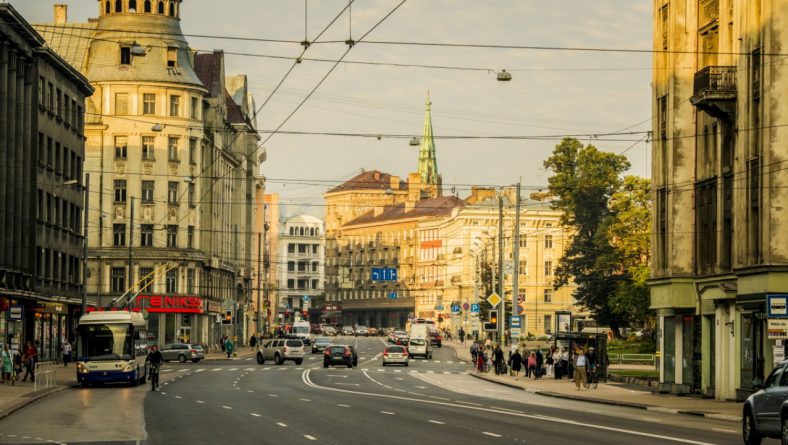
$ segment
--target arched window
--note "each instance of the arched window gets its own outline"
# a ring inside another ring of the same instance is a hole
[[[164,14],[164,3],[163,1],[159,1],[157,9],[157,12],[160,14]]]
[[[152,12],[151,7],[151,1],[149,0],[145,0],[144,5],[144,12],[146,13],[150,13]]]
[[[304,229],[302,226],[300,229],[300,236],[304,236]]]
[[[175,8],[174,3],[171,2],[169,5],[169,16],[175,16]]]
[[[137,1],[135,0],[129,0],[129,12],[136,12],[137,8]]]
[[[115,12],[118,13],[123,12],[123,4],[122,0],[116,0],[115,3]]]
[[[111,1],[107,0],[105,4],[105,14],[110,14],[111,10],[110,2]]]

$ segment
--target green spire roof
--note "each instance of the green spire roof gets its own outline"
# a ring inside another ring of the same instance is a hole
[[[422,185],[428,185],[439,186],[439,178],[437,164],[436,148],[434,143],[431,119],[431,102],[428,91],[427,95],[425,121],[419,154],[418,173],[420,174]]]

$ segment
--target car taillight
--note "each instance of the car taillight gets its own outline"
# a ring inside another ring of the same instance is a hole
[[[288,349],[286,345],[283,349],[283,352],[286,353],[287,353]]]
[[[195,349],[192,349],[191,352],[194,353],[198,353],[199,351]]]

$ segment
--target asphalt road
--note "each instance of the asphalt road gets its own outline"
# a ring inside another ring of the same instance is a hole
[[[322,369],[322,355],[309,355],[302,365],[257,364],[254,360],[225,360],[186,364],[170,363],[162,371],[163,391],[151,392],[148,387],[109,387],[71,390],[43,399],[0,422],[0,444],[30,443],[183,444],[222,443],[238,439],[248,443],[402,444],[406,443],[455,444],[501,443],[554,444],[741,444],[738,423],[548,398],[486,382],[465,374],[469,367],[457,360],[452,349],[435,349],[433,360],[416,359],[408,367],[382,366],[379,357],[384,345],[380,338],[338,338],[359,346],[359,366],[351,370],[341,367]]]

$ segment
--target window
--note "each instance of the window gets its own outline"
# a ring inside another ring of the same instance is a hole
[[[294,289],[295,287],[295,283],[294,279],[288,279],[287,282],[287,288],[290,289]]]
[[[551,235],[545,235],[545,249],[551,249],[553,246],[553,236]]]
[[[53,140],[51,137],[47,137],[47,148],[46,163],[47,167],[51,169],[53,166],[53,160],[54,156],[53,149]]]
[[[63,110],[62,105],[62,92],[59,88],[56,89],[56,93],[55,112],[58,118],[62,118],[62,114]]]
[[[544,262],[544,275],[547,276],[552,276],[553,274],[553,268],[552,261],[548,260]]]
[[[125,203],[126,201],[127,191],[126,187],[127,185],[126,180],[114,180],[114,203]]]
[[[167,270],[166,277],[166,293],[177,293],[178,291],[177,280],[178,282],[178,269]]]
[[[178,162],[178,149],[179,137],[168,137],[168,157],[169,161]]]
[[[293,243],[288,243],[288,253],[295,253],[296,247],[297,246]]]
[[[120,247],[127,245],[125,244],[126,224],[113,224],[113,246]]]
[[[159,1],[158,4],[157,8],[157,12],[160,14],[164,14],[164,5],[163,1]]]
[[[155,137],[151,136],[142,136],[142,160],[154,160],[155,146]]]
[[[167,247],[177,247],[177,237],[178,225],[168,225],[166,230],[167,242]]]
[[[192,164],[196,164],[197,162],[197,139],[193,138],[192,137],[189,141],[189,163]]]
[[[194,248],[194,239],[195,227],[193,226],[188,226],[187,233],[187,247],[191,249]]]
[[[188,203],[190,207],[194,207],[196,205],[195,202],[195,185],[193,182],[189,182],[187,188],[188,186]]]
[[[716,177],[708,180],[697,183],[696,188],[695,206],[696,212],[696,234],[695,238],[696,250],[696,270],[698,274],[708,274],[713,272],[717,261],[717,182]]]
[[[78,129],[79,118],[78,117],[78,108],[76,104],[76,100],[75,99],[71,99],[70,104],[71,102],[71,116],[69,119],[70,124]]]
[[[199,119],[198,113],[199,111],[198,104],[199,106],[199,101],[197,97],[192,97],[191,100],[191,109],[190,107],[191,112],[190,117],[193,119]]]
[[[61,151],[61,146],[59,142],[55,142],[55,170],[59,175],[62,171],[61,166],[61,162],[62,158]]]
[[[140,245],[144,247],[153,247],[153,224],[141,224],[141,240]]]
[[[144,3],[144,12],[147,13],[151,13],[152,11],[151,5],[151,1],[149,0],[145,0]]]
[[[121,293],[126,291],[125,279],[126,271],[126,267],[111,267],[111,286],[110,291],[114,293]]]
[[[152,203],[154,198],[154,189],[155,181],[149,180],[144,180],[140,183],[142,183],[142,190],[141,197],[143,203]]]
[[[519,269],[519,274],[522,275],[528,275],[527,268],[527,260],[519,260],[519,265],[518,263]]]
[[[143,115],[156,115],[156,94],[149,93],[145,93],[143,96]]]
[[[170,68],[177,68],[178,48],[174,47],[173,47],[169,47],[167,50],[167,67]]]
[[[661,44],[661,48],[663,51],[668,49],[668,5],[666,4],[661,8],[660,13],[660,24]]]
[[[55,108],[54,85],[50,82],[48,82],[47,94],[49,111],[54,113],[55,112]]]
[[[127,136],[115,136],[114,140],[115,144],[115,159],[127,159]]]
[[[123,12],[123,7],[122,0],[116,0],[115,3],[115,12],[118,13]]]
[[[83,130],[83,110],[81,106],[77,105],[77,106],[76,129],[81,133]]]
[[[544,303],[552,303],[552,289],[544,289],[543,294],[544,299]]]
[[[168,203],[171,204],[177,204],[178,202],[178,182],[174,181],[170,181],[169,183],[168,181]]]
[[[129,12],[136,12],[137,7],[137,3],[136,0],[129,0]]]
[[[70,125],[72,116],[71,111],[71,101],[70,97],[66,94],[65,96],[64,94],[64,117],[66,125]]]
[[[128,46],[121,46],[120,49],[120,64],[123,65],[130,65],[131,63],[131,48]]]
[[[291,271],[295,271],[295,262],[293,261],[288,261],[287,266],[288,267],[287,270],[293,272]]]
[[[169,6],[169,16],[175,16],[175,7],[174,3],[170,3]]]
[[[44,77],[40,75],[38,89],[39,87],[39,105],[43,107],[46,105],[46,99],[45,95],[46,91],[45,89],[46,81]]]
[[[196,274],[195,269],[187,269],[187,293],[192,294],[195,292],[195,276]]]
[[[128,93],[115,93],[115,115],[127,115],[129,111],[128,104]]]
[[[180,96],[178,95],[171,95],[170,98],[170,116],[176,117],[180,115]]]
[[[152,291],[152,286],[154,278],[153,271],[154,273],[154,268],[144,267],[139,267],[140,281],[140,292],[148,292]]]
[[[552,315],[544,315],[544,327],[545,333],[547,333],[548,334],[552,332]]]

